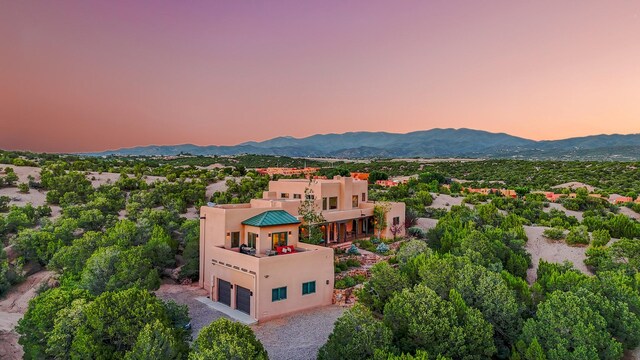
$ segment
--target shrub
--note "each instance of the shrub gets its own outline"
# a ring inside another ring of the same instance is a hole
[[[566,240],[567,244],[573,245],[574,244],[589,244],[590,240],[588,230],[586,226],[581,225],[572,228],[567,236]]]
[[[388,245],[384,243],[380,243],[376,248],[376,252],[383,254],[388,252],[389,250],[389,249]]]
[[[353,243],[347,251],[347,254],[352,255],[360,255],[360,253],[357,247],[356,247]]]
[[[545,230],[544,229],[543,235],[544,237],[555,240],[560,240],[566,237],[565,236],[564,229],[563,229],[559,227],[552,227],[554,228],[549,228]]]
[[[336,281],[334,287],[338,289],[344,289],[355,286],[357,283],[355,279],[352,277],[348,276],[344,278]]]
[[[19,192],[22,193],[29,193],[29,185],[26,183],[20,183],[18,186]]]
[[[594,246],[604,246],[608,244],[608,243],[611,239],[611,237],[608,230],[604,229],[600,229],[598,230],[594,230],[592,233],[592,240],[591,244]]]
[[[407,231],[408,235],[420,239],[425,239],[426,237],[426,230],[425,232],[422,228],[415,226],[414,227],[410,227]]]

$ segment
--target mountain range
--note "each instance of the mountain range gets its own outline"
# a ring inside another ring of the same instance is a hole
[[[595,160],[640,160],[640,134],[618,135],[597,135],[556,140],[537,141],[505,134],[463,128],[461,129],[434,129],[403,134],[383,132],[351,132],[340,134],[319,134],[302,138],[286,136],[259,142],[251,141],[232,146],[164,145],[143,146],[86,154],[94,156],[122,155],[127,156],[166,156],[183,154],[200,155],[227,155],[250,154],[273,155],[296,157],[365,158],[505,158],[530,159]]]

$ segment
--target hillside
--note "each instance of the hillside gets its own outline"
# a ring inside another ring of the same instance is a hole
[[[254,154],[302,157],[344,157],[353,158],[434,157],[561,159],[602,160],[640,160],[640,134],[622,135],[598,135],[557,140],[536,141],[522,138],[503,133],[493,133],[485,131],[468,129],[432,129],[401,134],[378,132],[350,132],[342,134],[321,134],[302,138],[280,137],[260,142],[247,142],[232,146],[199,146],[190,144],[159,146],[154,145],[112,150],[89,154],[99,156],[109,155],[150,156],[177,155],[183,153],[195,155],[233,155],[247,153]]]

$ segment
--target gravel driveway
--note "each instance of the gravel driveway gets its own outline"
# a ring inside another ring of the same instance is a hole
[[[288,316],[252,326],[255,333],[266,349],[271,360],[299,360],[316,359],[318,350],[327,340],[329,335],[332,331],[336,320],[346,309],[342,307],[333,305],[304,311]]]

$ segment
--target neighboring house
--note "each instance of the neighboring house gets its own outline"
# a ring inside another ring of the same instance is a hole
[[[369,177],[369,173],[352,172],[351,175],[351,177],[357,180],[361,180],[368,181]]]
[[[261,321],[304,309],[331,304],[333,295],[334,273],[333,249],[326,246],[373,235],[375,223],[373,216],[374,203],[368,201],[367,181],[338,176],[330,180],[289,179],[269,182],[269,191],[264,192],[262,199],[253,199],[250,203],[208,206],[201,207],[200,246],[200,285],[210,293],[211,299],[246,313],[256,320]],[[309,245],[299,241],[301,220],[298,211],[302,202],[308,199],[315,204],[317,211],[322,213],[325,223],[318,224],[324,235],[324,246]],[[403,227],[405,207],[404,203],[388,203],[387,226],[381,235],[392,238],[391,226],[395,225],[401,229],[397,235],[404,235]]]

